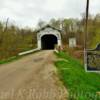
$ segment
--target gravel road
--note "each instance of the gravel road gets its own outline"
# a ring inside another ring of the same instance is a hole
[[[0,100],[66,100],[66,97],[67,93],[64,87],[60,81],[58,77],[56,72],[56,68],[53,63],[56,59],[57,59],[53,53],[53,51],[49,51],[49,50],[47,51],[43,51],[23,57],[20,59],[13,62],[11,62],[7,64],[0,65]]]

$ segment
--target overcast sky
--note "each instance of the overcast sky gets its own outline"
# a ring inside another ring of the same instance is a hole
[[[9,17],[10,20],[8,21],[15,23],[19,26],[24,27],[24,26],[35,27],[38,22],[40,19],[43,20],[47,21],[51,19],[52,18],[67,18],[71,17],[76,18],[80,18],[82,13],[85,12],[86,2],[86,0],[0,0],[0,20],[5,20]],[[93,14],[100,13],[100,0],[90,0],[90,12]]]

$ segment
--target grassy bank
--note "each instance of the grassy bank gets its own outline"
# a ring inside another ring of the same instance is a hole
[[[22,57],[19,56],[14,56],[7,59],[1,60],[0,59],[0,64],[5,64],[19,59],[20,58]]]
[[[19,56],[19,55],[11,57],[10,57],[7,59],[0,60],[0,65],[3,64],[9,63],[17,60],[23,57],[34,53],[39,52],[39,51],[40,50],[36,51],[26,54]]]
[[[97,92],[100,91],[100,74],[93,73],[89,73],[85,72],[84,67],[80,62],[80,61],[77,60],[71,57],[66,53],[62,52],[59,53],[55,55],[59,56],[57,57],[63,58],[62,60],[58,61],[55,62],[56,68],[57,66],[59,76],[60,78],[63,82],[65,86],[68,90],[69,94],[69,100],[100,100],[100,98],[98,95],[97,97]]]

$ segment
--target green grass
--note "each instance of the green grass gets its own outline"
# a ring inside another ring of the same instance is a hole
[[[57,56],[64,59],[61,59],[63,60],[57,61],[56,60],[55,64],[58,70],[58,73],[60,78],[63,82],[69,93],[69,100],[100,100],[100,97],[96,95],[96,92],[100,91],[100,74],[94,73],[89,73],[85,72],[84,67],[77,59],[70,57],[67,53],[61,52],[56,54],[58,55]],[[75,96],[77,97],[74,97]]]
[[[0,64],[5,64],[16,60],[22,57],[18,56],[14,56],[12,57],[11,57],[7,59],[2,60],[1,59]]]
[[[0,65],[3,64],[9,63],[17,60],[25,56],[36,53],[36,52],[40,52],[38,51],[34,51],[34,52],[26,54],[20,56],[18,55],[11,57],[7,58],[9,59],[0,60]]]

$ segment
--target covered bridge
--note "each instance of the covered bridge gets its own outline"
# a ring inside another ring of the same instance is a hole
[[[61,30],[55,28],[49,25],[47,25],[43,27],[37,31],[36,30],[37,34],[37,41],[38,49],[42,49],[45,50],[50,49],[54,49],[55,47],[55,45],[60,46],[61,46]]]

